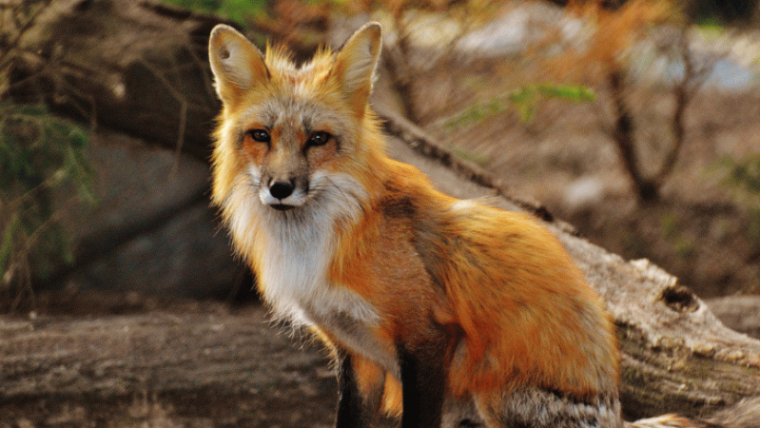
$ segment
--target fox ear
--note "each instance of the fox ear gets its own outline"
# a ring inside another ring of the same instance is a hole
[[[374,75],[381,49],[381,25],[375,22],[371,22],[366,24],[354,33],[348,40],[338,53],[330,75],[337,79],[345,97],[358,113],[363,114],[374,82]]]
[[[215,77],[215,85],[218,96],[225,103],[233,103],[239,100],[242,94],[248,91],[258,82],[262,82],[269,79],[269,72],[265,64],[264,58],[259,49],[233,28],[227,25],[219,24],[212,30],[209,42],[209,59],[212,71]]]

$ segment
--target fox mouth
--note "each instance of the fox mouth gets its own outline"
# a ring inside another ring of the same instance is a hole
[[[278,203],[274,204],[270,204],[269,206],[279,211],[287,211],[297,207],[296,206],[282,203]]]

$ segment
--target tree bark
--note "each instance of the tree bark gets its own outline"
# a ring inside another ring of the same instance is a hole
[[[270,407],[310,390],[311,397],[327,397],[331,387],[324,388],[324,361],[312,353],[292,354],[270,329],[251,327],[262,320],[251,314],[251,319],[227,312],[197,315],[160,311],[120,317],[19,319],[0,317],[0,407],[21,403],[30,407],[55,399],[77,404],[77,397],[117,401],[127,410],[135,394],[179,395],[188,403],[221,403],[228,397],[248,394],[257,405]],[[218,108],[206,62],[206,42],[211,28],[221,20],[157,6],[147,2],[121,2],[105,0],[56,0],[34,28],[21,39],[10,92],[19,99],[42,96],[54,108],[146,139],[153,143],[189,153],[208,162],[213,119]],[[627,261],[578,237],[570,226],[555,219],[537,203],[518,201],[481,170],[458,159],[404,119],[377,106],[390,135],[389,154],[424,170],[441,190],[461,198],[496,196],[505,208],[533,212],[555,232],[603,298],[618,329],[622,360],[621,389],[626,413],[632,418],[672,411],[691,416],[708,413],[760,391],[760,342],[724,327],[702,301],[670,275],[645,260]]]

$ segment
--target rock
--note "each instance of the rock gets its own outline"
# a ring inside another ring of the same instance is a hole
[[[179,210],[203,198],[209,187],[210,172],[207,166],[183,154],[178,155],[167,150],[148,146],[139,139],[100,127],[92,137],[87,152],[89,161],[94,170],[94,190],[97,201],[95,208],[87,211],[85,207],[77,208],[69,212],[65,222],[68,233],[78,242],[90,247],[89,252],[85,247],[80,250],[88,253],[103,246],[99,242],[105,234],[110,238],[118,234],[134,235],[138,229],[148,227],[152,223],[158,223],[175,214]]]
[[[227,236],[215,222],[216,213],[208,201],[210,171],[207,165],[187,155],[150,147],[139,140],[116,132],[100,129],[94,136],[88,151],[90,161],[95,170],[94,190],[98,201],[94,209],[81,205],[66,211],[63,224],[75,243],[75,266],[58,282],[75,289],[132,292],[171,297],[203,297],[224,295],[229,292],[240,272],[240,265],[233,260]]]
[[[577,212],[600,203],[603,199],[605,193],[604,184],[601,179],[594,177],[586,177],[575,180],[566,187],[564,194],[563,202],[570,212]]]
[[[752,337],[760,339],[760,296],[748,295],[739,295],[711,299],[706,302],[715,315],[728,327]]]

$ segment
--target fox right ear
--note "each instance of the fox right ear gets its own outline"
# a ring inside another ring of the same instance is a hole
[[[258,82],[262,82],[269,79],[269,72],[265,64],[264,58],[259,49],[235,29],[227,25],[219,24],[212,30],[209,42],[209,59],[212,71],[215,77],[215,85],[218,96],[226,104],[235,102]]]
[[[375,72],[380,54],[382,42],[381,25],[375,22],[370,22],[362,27],[353,34],[337,54],[335,62],[331,71],[331,75],[338,80],[344,95],[349,101],[356,112],[361,113],[365,111],[367,102],[372,90],[375,77]]]

